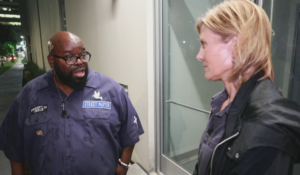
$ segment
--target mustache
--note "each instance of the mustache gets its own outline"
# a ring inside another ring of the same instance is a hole
[[[71,69],[71,71],[75,71],[83,69],[86,69],[88,67],[84,65],[81,65],[81,66]]]

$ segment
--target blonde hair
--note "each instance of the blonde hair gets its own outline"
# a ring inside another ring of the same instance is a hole
[[[237,35],[238,37],[236,45],[236,55],[234,59],[234,65],[229,80],[235,82],[238,88],[253,75],[261,71],[265,74],[260,79],[270,78],[273,82],[274,74],[271,56],[271,45],[272,31],[269,19],[264,10],[249,0],[228,0],[221,3],[208,11],[204,16],[199,18],[196,23],[196,29],[200,36],[201,33],[201,25],[205,24],[206,27],[222,36],[222,39],[226,42],[230,40],[233,36]]]

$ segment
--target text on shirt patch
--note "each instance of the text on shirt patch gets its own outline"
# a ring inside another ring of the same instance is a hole
[[[31,114],[35,114],[35,113],[47,111],[48,107],[48,105],[44,105],[42,106],[38,106],[31,108]]]
[[[111,102],[101,101],[83,101],[82,109],[83,108],[100,108],[111,109]]]

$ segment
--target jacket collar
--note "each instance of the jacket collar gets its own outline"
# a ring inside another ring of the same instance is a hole
[[[258,73],[253,76],[241,86],[236,95],[236,96],[231,105],[231,107],[228,114],[226,126],[225,131],[225,136],[226,138],[240,131],[241,127],[241,116],[244,109],[246,105],[252,91],[256,85],[258,81],[258,79],[262,77],[264,75],[261,73],[262,72]]]

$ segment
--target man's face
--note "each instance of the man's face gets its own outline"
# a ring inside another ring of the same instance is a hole
[[[54,70],[57,76],[61,82],[74,89],[82,89],[85,87],[87,80],[88,70],[88,66],[83,64],[82,65],[77,67],[78,68],[72,68],[63,71],[57,64],[54,64]],[[80,77],[74,76],[76,75],[78,71],[82,74],[83,72],[84,76]]]
[[[82,89],[86,85],[88,73],[88,65],[87,63],[83,63],[80,59],[77,59],[75,63],[72,65],[67,65],[64,59],[53,57],[53,68],[60,82],[74,89]],[[69,37],[68,38],[63,40],[63,37],[62,39],[63,41],[54,46],[52,53],[53,54],[63,57],[70,55],[77,56],[86,53],[84,46],[82,42],[79,38]]]

